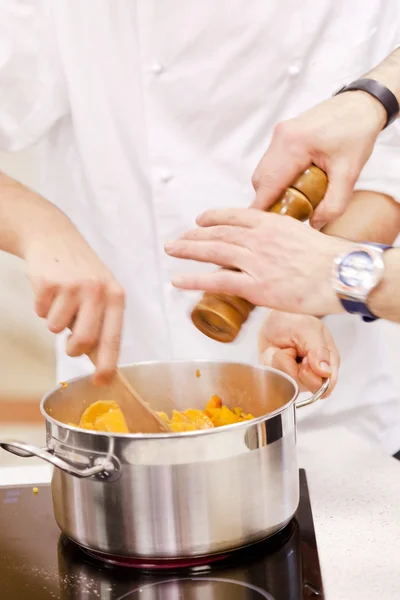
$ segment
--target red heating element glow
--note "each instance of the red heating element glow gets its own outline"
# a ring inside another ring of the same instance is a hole
[[[105,554],[94,551],[83,549],[89,555],[108,564],[121,567],[129,567],[144,570],[170,570],[190,568],[209,565],[216,562],[221,561],[229,557],[230,553],[221,554],[217,554],[210,556],[193,557],[173,559],[157,559],[135,558],[118,556]]]

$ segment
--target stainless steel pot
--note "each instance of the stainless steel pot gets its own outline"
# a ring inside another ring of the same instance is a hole
[[[299,403],[297,385],[291,378],[274,369],[235,363],[200,361],[145,362],[122,368],[132,384],[154,409],[169,412],[173,409],[203,408],[211,395],[218,394],[229,407],[239,406],[256,416],[254,420],[211,430],[157,435],[107,434],[74,428],[68,423],[77,423],[86,407],[99,399],[109,399],[107,388],[95,388],[87,376],[72,380],[66,388],[59,386],[43,398],[40,409],[46,420],[47,447],[42,449],[14,441],[0,441],[0,447],[22,457],[37,456],[55,466],[52,481],[54,514],[60,529],[70,538],[86,548],[112,555],[163,559],[211,554],[242,546],[269,536],[284,527],[294,515],[299,501],[299,483],[296,450],[296,407],[313,403],[324,395],[329,385],[327,380],[317,394]]]

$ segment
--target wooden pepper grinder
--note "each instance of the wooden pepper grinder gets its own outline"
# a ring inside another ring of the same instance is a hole
[[[248,318],[254,306],[246,300],[235,296],[230,296],[223,294],[213,294],[205,293],[202,298],[192,311],[191,317],[194,324],[199,330],[210,338],[220,342],[227,343],[232,342],[237,336],[242,326]],[[327,177],[324,171],[312,164],[286,191],[283,195],[274,205],[270,207],[269,212],[290,216],[300,221],[305,221],[310,218],[314,210],[323,199],[328,185]]]

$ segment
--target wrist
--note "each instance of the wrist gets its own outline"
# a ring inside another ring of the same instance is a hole
[[[49,202],[40,196],[35,194],[36,198],[31,198],[32,206],[36,203],[35,209],[30,215],[30,221],[21,230],[18,241],[19,252],[19,256],[25,260],[27,259],[32,249],[37,247],[38,244],[43,244],[43,240],[50,244],[50,239],[59,240],[64,237],[70,238],[72,232],[76,231],[75,227],[68,217],[54,205]]]
[[[317,284],[315,288],[310,290],[311,301],[310,300],[312,310],[308,313],[315,316],[322,317],[326,315],[343,313],[344,309],[336,293],[332,284],[332,274],[336,258],[350,249],[352,244],[346,240],[324,235],[325,241],[318,258],[318,263],[314,272],[316,275],[315,280]]]
[[[336,96],[349,92],[363,92],[369,95],[381,104],[386,113],[386,119],[382,129],[386,128],[398,117],[400,108],[399,103],[396,96],[387,85],[382,84],[379,80],[369,77],[363,77],[343,86],[341,89],[336,92]],[[370,129],[370,124],[369,120],[363,120],[362,116],[359,112],[356,116],[357,123],[358,125],[360,120],[362,127],[366,129],[367,133]]]
[[[357,108],[359,111],[360,119],[368,119],[368,126],[378,135],[385,127],[387,119],[387,114],[383,105],[372,95],[362,90],[357,90],[353,91],[348,91],[343,93],[342,96],[346,97],[348,100],[352,99],[357,104]]]

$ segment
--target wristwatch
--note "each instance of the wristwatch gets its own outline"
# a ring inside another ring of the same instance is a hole
[[[387,117],[386,123],[384,129],[398,117],[400,108],[396,96],[389,89],[379,82],[373,79],[363,78],[342,87],[333,95],[337,95],[349,91],[363,91],[369,94],[379,101],[386,111]]]
[[[378,318],[369,310],[366,303],[369,295],[378,285],[383,278],[385,267],[383,257],[384,252],[393,246],[365,242],[360,244],[354,244],[353,248],[348,252],[337,257],[335,260],[333,272],[333,287],[342,305],[347,312],[360,315],[365,322],[372,322]]]

